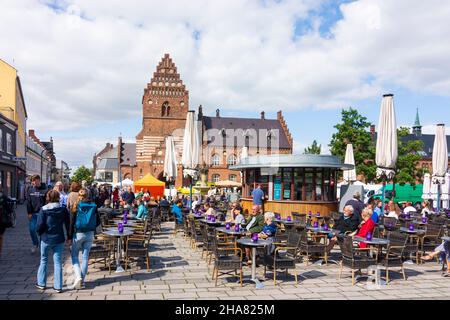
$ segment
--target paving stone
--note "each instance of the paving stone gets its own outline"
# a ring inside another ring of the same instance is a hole
[[[167,299],[189,299],[196,298],[199,296],[195,293],[191,293],[192,292],[188,293],[170,293],[164,294],[164,298]]]
[[[108,295],[106,296],[106,300],[135,300],[135,295],[125,295],[119,294],[121,295]]]

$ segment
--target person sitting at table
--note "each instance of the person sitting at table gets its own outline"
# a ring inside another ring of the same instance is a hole
[[[142,200],[139,200],[137,201],[138,209],[137,213],[136,218],[140,220],[144,220],[147,216],[148,212],[147,208]]]
[[[424,200],[422,204],[423,209],[422,209],[421,213],[423,218],[424,217],[428,217],[430,214],[431,213],[430,202],[426,200]]]
[[[392,201],[390,201],[389,204],[388,215],[387,213],[386,217],[392,217],[397,219],[398,220],[401,213],[399,206]]]
[[[434,259],[439,256],[442,260],[446,259],[447,270],[442,274],[445,277],[450,277],[450,245],[448,241],[443,241],[441,245],[440,245],[431,253],[430,253],[420,258],[424,261],[430,261]]]
[[[98,209],[98,212],[101,217],[104,216],[108,217],[107,218],[107,220],[111,220],[117,214],[115,210],[111,207],[111,200],[107,199],[104,202],[104,206]]]
[[[360,226],[359,225],[359,230],[355,231],[351,234],[349,234],[353,237],[359,237],[364,238],[369,234],[373,234],[374,229],[375,227],[375,223],[372,218],[373,213],[371,209],[369,208],[365,208],[367,209],[364,209],[361,215],[363,220]],[[367,244],[362,242],[360,244],[359,242],[359,247],[364,249],[367,248]]]
[[[242,213],[243,210],[242,209],[237,202],[236,202],[232,204],[231,211],[231,217],[230,217],[225,221],[228,223],[240,224],[243,222],[244,218],[243,214]]]
[[[410,213],[417,212],[415,208],[412,206],[412,202],[409,201],[405,203],[405,209],[404,207],[403,211],[405,214]]]
[[[272,254],[275,249],[275,247],[273,244],[273,240],[275,236],[277,231],[277,227],[275,223],[273,221],[275,217],[275,214],[271,212],[266,212],[264,215],[264,221],[265,223],[262,231],[258,234],[258,238],[265,239],[263,240],[267,240],[271,243],[266,247],[267,251],[267,255],[268,255]]]
[[[250,235],[255,233],[259,233],[263,231],[265,223],[264,220],[264,215],[261,213],[259,205],[253,205],[252,208],[252,212],[250,213],[251,219],[247,225],[245,227],[247,231],[247,234]],[[251,265],[251,252],[250,248],[246,247],[245,250],[246,255],[248,262],[247,260],[247,265]]]
[[[344,207],[343,213],[339,219],[335,223],[333,227],[334,230],[338,231],[340,235],[342,235],[356,231],[358,228],[360,223],[359,218],[354,213],[354,209],[352,205],[348,205]],[[331,235],[327,236],[330,238],[328,249],[328,253],[330,253],[337,241],[337,235]]]
[[[206,213],[205,211],[206,216],[212,215],[212,216],[216,217],[216,213],[214,209],[213,209],[209,203],[206,203],[204,206]]]
[[[196,195],[193,199],[192,205],[192,209],[194,210],[196,206],[200,203],[199,199]]]
[[[182,205],[182,201],[180,200],[179,200],[172,206],[171,211],[175,218],[176,223],[178,224],[182,224],[182,213],[181,209]]]

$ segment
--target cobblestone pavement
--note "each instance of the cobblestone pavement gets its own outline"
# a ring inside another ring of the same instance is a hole
[[[236,282],[237,278],[226,276],[219,278],[217,288],[211,278],[212,269],[201,257],[201,250],[192,250],[181,234],[172,236],[173,223],[164,223],[161,232],[156,234],[150,249],[151,261],[151,271],[147,272],[144,267],[138,268],[134,264],[132,271],[116,274],[103,270],[100,263],[95,266],[91,265],[87,279],[86,290],[69,290],[64,287],[64,292],[59,294],[50,289],[41,292],[34,287],[39,260],[38,254],[30,254],[31,242],[28,232],[28,226],[24,206],[18,209],[18,222],[17,227],[6,231],[2,256],[0,260],[0,299],[59,299],[80,300],[155,299],[261,300],[288,299],[341,299],[345,300],[416,299],[450,299],[450,279],[441,277],[439,265],[435,262],[422,265],[406,265],[407,281],[403,281],[400,274],[392,272],[393,282],[381,290],[368,289],[366,279],[362,278],[355,286],[351,286],[351,274],[348,269],[344,271],[342,279],[338,280],[338,266],[332,264],[325,266],[298,264],[297,269],[301,277],[296,285],[293,276],[284,277],[284,273],[279,273],[279,282],[275,287],[269,273],[263,289],[255,289],[254,284],[246,283],[241,287]],[[71,261],[66,247],[64,261],[64,279],[65,285],[71,278]],[[51,288],[53,284],[53,269],[50,262],[47,286]],[[250,276],[249,267],[244,267],[244,276]],[[259,279],[263,279],[263,268],[258,268]]]

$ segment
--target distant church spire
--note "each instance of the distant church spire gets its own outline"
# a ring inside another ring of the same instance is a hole
[[[413,134],[416,136],[421,136],[422,134],[422,127],[420,122],[419,113],[419,108],[417,108],[416,117],[415,122],[413,128]]]

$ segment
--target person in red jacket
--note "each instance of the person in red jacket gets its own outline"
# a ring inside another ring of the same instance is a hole
[[[376,225],[372,218],[371,220],[373,212],[370,208],[365,208],[362,212],[361,216],[362,218],[362,222],[359,229],[352,234],[351,235],[353,236],[365,238],[369,233],[372,234]],[[367,244],[363,242],[361,242],[360,244],[359,242],[359,247],[364,249],[367,248]]]

